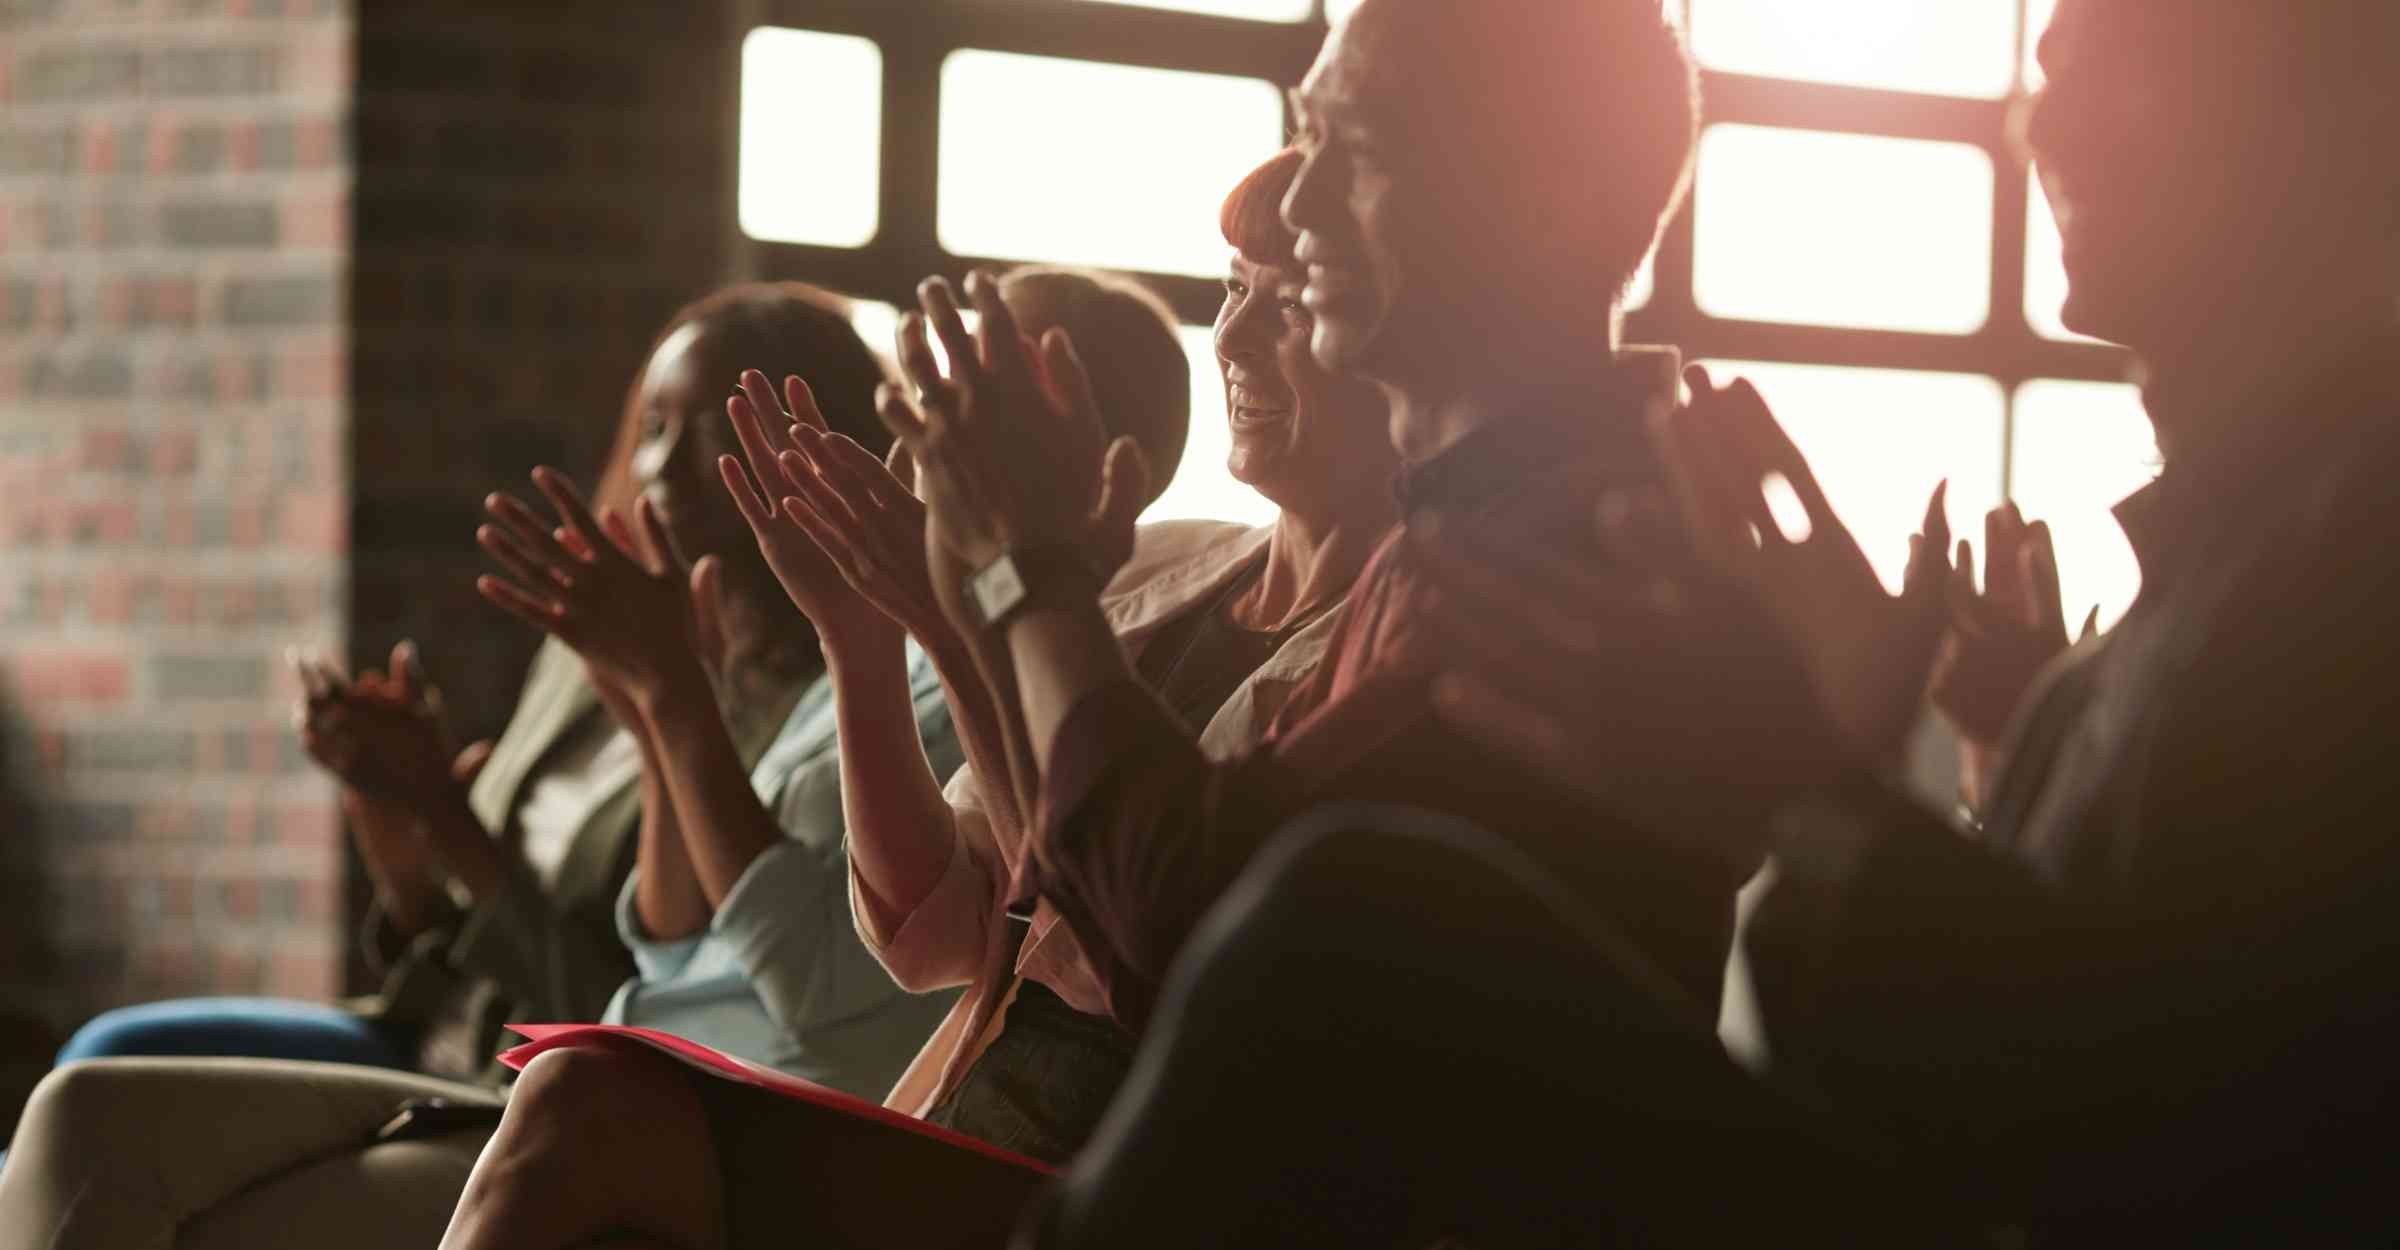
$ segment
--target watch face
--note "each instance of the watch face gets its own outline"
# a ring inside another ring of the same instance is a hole
[[[971,589],[979,610],[987,624],[998,620],[1017,605],[1025,596],[1025,585],[1013,559],[1004,553],[990,565],[975,575],[971,581]]]

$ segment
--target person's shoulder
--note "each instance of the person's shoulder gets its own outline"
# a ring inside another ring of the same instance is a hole
[[[1253,544],[1263,544],[1270,528],[1217,520],[1181,519],[1144,524],[1136,529],[1132,555],[1112,579],[1105,596],[1112,597],[1127,595],[1169,574],[1196,564],[1206,564],[1235,556]]]

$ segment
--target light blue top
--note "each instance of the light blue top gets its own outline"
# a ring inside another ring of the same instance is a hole
[[[835,701],[830,677],[820,677],[803,695],[753,773],[753,786],[787,835],[757,857],[722,900],[704,932],[686,939],[658,942],[643,931],[634,900],[638,876],[627,880],[617,904],[617,926],[635,961],[638,975],[616,991],[603,1022],[654,1028],[865,1098],[881,1101],[952,1005],[956,991],[916,996],[901,990],[859,940],[850,915]],[[927,657],[912,644],[908,650],[909,678],[918,729],[935,776],[948,776],[961,765],[962,754],[938,677]]]

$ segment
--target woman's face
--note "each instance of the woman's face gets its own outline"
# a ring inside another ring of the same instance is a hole
[[[1231,475],[1283,508],[1301,514],[1337,514],[1347,507],[1381,503],[1398,462],[1389,442],[1386,402],[1371,384],[1327,372],[1310,353],[1315,319],[1299,300],[1307,278],[1304,271],[1254,263],[1238,255],[1233,259],[1214,333],[1215,352],[1225,385],[1231,444],[1228,465]]]
[[[635,411],[642,428],[630,464],[633,486],[659,513],[679,556],[688,563],[708,554],[727,554],[752,541],[715,470],[718,457],[731,449],[723,403],[737,374],[701,323],[691,323],[678,328],[659,345],[648,363]]]

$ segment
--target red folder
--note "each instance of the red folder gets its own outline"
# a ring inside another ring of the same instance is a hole
[[[1054,1167],[877,1104],[654,1029],[590,1024],[521,1024],[508,1027],[530,1040],[499,1055],[500,1062],[519,1070],[541,1053],[555,1048],[625,1042],[647,1045],[701,1072],[820,1107],[829,1111],[970,1152],[1041,1175],[1052,1174]]]

